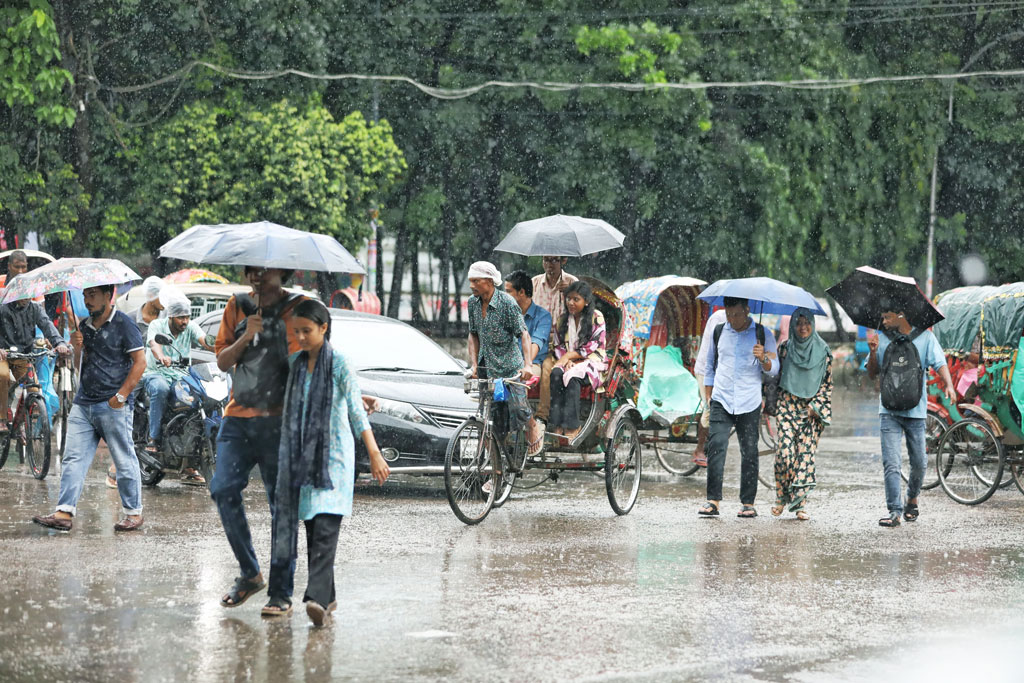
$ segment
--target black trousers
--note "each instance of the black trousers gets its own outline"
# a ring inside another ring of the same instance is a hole
[[[566,387],[563,382],[564,369],[556,366],[552,371],[550,377],[550,390],[551,400],[548,427],[560,427],[570,430],[574,430],[580,427],[579,413],[580,409],[580,397],[584,382],[579,378],[573,378]]]
[[[308,559],[308,581],[303,601],[314,601],[325,607],[336,600],[334,577],[334,568],[337,545],[342,515],[320,514],[305,522]]]
[[[742,504],[754,505],[758,483],[758,445],[760,416],[761,410],[760,406],[752,412],[736,415],[728,413],[719,401],[712,401],[710,408],[710,423],[706,449],[708,461],[707,470],[707,500],[722,501],[722,482],[730,431],[735,426],[741,453],[741,468],[740,499]]]

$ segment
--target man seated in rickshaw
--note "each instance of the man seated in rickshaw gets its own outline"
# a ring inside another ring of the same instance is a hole
[[[15,381],[20,381],[27,371],[29,361],[21,359],[8,361],[7,356],[11,350],[21,353],[29,353],[33,351],[37,328],[42,331],[44,337],[57,352],[63,355],[70,353],[70,349],[48,317],[41,304],[26,299],[0,305],[0,419],[0,434],[8,432],[7,420],[12,376]]]
[[[515,301],[521,310],[531,341],[530,349],[531,355],[526,359],[525,364],[533,376],[540,377],[542,370],[542,366],[548,356],[550,336],[552,329],[552,318],[549,312],[533,302],[533,285],[529,276],[523,270],[517,270],[505,277],[505,290]]]
[[[606,326],[604,316],[595,306],[595,299],[591,286],[584,281],[575,281],[565,289],[565,310],[555,328],[554,366],[550,374],[551,401],[548,425],[548,430],[564,436],[570,441],[579,435],[581,427],[579,406],[583,386],[588,383],[595,390],[601,386],[603,372],[607,369],[606,348]]]
[[[533,300],[535,304],[549,313],[553,322],[557,322],[565,311],[564,294],[567,287],[579,278],[564,271],[564,267],[568,261],[567,257],[547,255],[542,260],[544,272],[533,277]],[[550,402],[550,373],[554,365],[555,358],[549,354],[542,364],[539,401],[537,417],[542,420],[548,420]],[[548,344],[554,344],[553,329]]]
[[[468,349],[473,377],[527,381],[533,376],[530,369],[524,366],[524,360],[533,356],[530,348],[532,343],[521,310],[511,296],[497,289],[502,283],[500,272],[490,262],[481,261],[471,264],[468,275],[470,287],[473,294],[468,303],[469,326]],[[529,435],[528,456],[538,455],[543,447],[543,433],[533,416],[528,404],[525,385],[511,383],[506,386],[509,396],[507,403],[510,421],[508,427],[511,431],[526,423]]]

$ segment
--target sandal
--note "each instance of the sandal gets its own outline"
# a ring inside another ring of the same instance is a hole
[[[719,510],[718,505],[711,501],[707,501],[698,511],[698,515],[705,516],[719,516]]]
[[[306,603],[306,611],[308,616],[315,627],[318,628],[322,627],[330,616],[330,609],[325,607],[314,601],[311,600]]]
[[[260,614],[264,617],[273,617],[286,616],[290,615],[292,608],[291,602],[283,597],[276,596],[270,598],[266,605],[262,609]]]
[[[233,588],[221,599],[220,603],[223,607],[228,608],[236,607],[242,604],[250,597],[267,586],[260,575],[250,578],[236,577]]]
[[[795,512],[797,520],[805,521],[809,520],[809,515],[804,509],[800,509]]]
[[[147,442],[145,447],[145,451],[150,454],[157,454],[159,451],[159,447],[155,439],[150,438]]]
[[[182,473],[180,480],[182,484],[193,486],[206,486],[206,481],[204,477],[193,469],[189,469]]]
[[[771,511],[772,516],[779,517],[783,512],[785,507],[784,503],[780,503],[779,501],[776,501],[776,504],[770,508],[770,513]]]
[[[741,510],[737,513],[737,517],[742,518],[753,518],[758,516],[757,510],[753,505],[743,504]]]
[[[901,524],[900,515],[896,513],[891,513],[889,516],[881,518],[878,522],[879,526],[890,528],[899,527]]]
[[[544,449],[545,434],[542,430],[540,435],[537,439],[528,442],[527,457],[535,457],[541,454]]]
[[[907,503],[904,510],[903,519],[907,522],[913,522],[917,520],[919,516],[919,509],[917,503]]]

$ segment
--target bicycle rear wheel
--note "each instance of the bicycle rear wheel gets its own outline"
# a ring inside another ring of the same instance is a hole
[[[37,479],[41,480],[45,478],[48,472],[51,458],[51,431],[49,418],[43,397],[36,393],[28,393],[25,403],[25,411],[24,432],[26,460],[33,475]]]
[[[655,429],[647,442],[653,446],[654,453],[661,466],[670,473],[685,476],[690,476],[700,469],[699,465],[693,461],[693,457],[699,424],[700,413],[684,422],[678,422],[663,429]]]
[[[499,446],[493,435],[488,432],[485,440],[485,425],[477,418],[470,418],[459,427],[450,439],[446,452],[444,471],[445,490],[451,509],[458,519],[466,524],[472,525],[481,522],[491,510],[503,480],[499,475]]]

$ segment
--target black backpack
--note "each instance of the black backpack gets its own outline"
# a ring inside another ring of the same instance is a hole
[[[884,354],[881,366],[880,392],[882,405],[888,410],[897,411],[906,411],[912,409],[918,405],[922,396],[924,381],[924,371],[918,350],[913,342],[923,331],[914,329],[909,336],[897,332],[891,336],[885,333],[890,340]]]
[[[235,295],[235,303],[244,316],[237,324],[234,331],[237,338],[244,333],[248,316],[261,310],[263,318],[263,331],[243,352],[233,371],[232,398],[238,405],[265,410],[282,406],[289,371],[287,330],[283,316],[304,298],[297,294],[286,291],[286,296],[274,306],[258,307],[253,297],[248,294]]]
[[[772,416],[776,415],[777,409],[779,378],[781,371],[776,375],[771,375],[762,371],[762,395],[764,403],[762,410],[764,414]],[[718,356],[718,347],[720,338],[726,323],[720,323],[715,329],[713,335],[715,346],[715,358],[714,367],[717,368]],[[765,346],[765,328],[759,323],[755,323],[755,328],[758,344]]]

